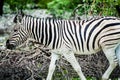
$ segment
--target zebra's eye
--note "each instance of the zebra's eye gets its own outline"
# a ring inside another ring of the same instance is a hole
[[[14,29],[14,32],[17,32],[17,29]]]

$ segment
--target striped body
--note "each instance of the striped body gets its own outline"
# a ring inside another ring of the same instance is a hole
[[[19,18],[19,15],[17,15],[14,20],[14,22],[16,23],[16,27],[15,25],[14,30],[10,37],[7,41],[6,44],[7,48],[15,47],[22,44],[24,42],[29,38],[31,38],[47,47],[52,50],[51,51],[52,55],[51,56],[51,62],[49,68],[47,79],[47,80],[51,80],[53,72],[54,72],[55,69],[55,65],[57,58],[58,60],[60,55],[64,56],[67,60],[67,61],[71,63],[71,64],[82,80],[86,80],[86,79],[81,70],[81,68],[78,63],[74,55],[75,54],[88,55],[94,53],[95,53],[98,51],[103,50],[106,56],[109,61],[110,65],[102,77],[103,80],[105,80],[109,78],[109,76],[113,70],[117,65],[114,60],[115,60],[116,54],[120,51],[115,52],[116,46],[117,48],[120,43],[120,20],[114,17],[104,17],[87,20],[63,20],[47,19],[35,18],[31,16],[25,15]]]
[[[31,38],[31,37],[33,38],[37,41],[44,45],[49,47],[51,49],[59,49],[63,43],[62,42],[71,50],[78,54],[88,54],[95,53],[105,47],[107,48],[117,46],[115,45],[119,44],[120,38],[120,20],[116,19],[118,18],[107,17],[99,18],[86,21],[72,20],[62,20],[46,19],[42,19],[34,18],[29,16],[25,16],[27,17],[24,17],[22,24],[26,27],[28,31],[31,31],[28,33],[31,33],[29,37]]]
[[[74,49],[74,52],[80,54],[84,54],[95,53],[103,48],[109,48],[114,47],[118,45],[120,41],[120,20],[118,20],[115,18],[106,17],[104,18],[93,19],[86,22],[82,23],[83,21],[65,21],[65,26],[63,30],[63,34],[64,36],[63,38],[66,44],[69,48]],[[72,26],[70,26],[70,23],[71,23]],[[69,24],[67,24],[68,22],[69,22]]]

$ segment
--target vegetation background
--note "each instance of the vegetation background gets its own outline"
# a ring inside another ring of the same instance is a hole
[[[4,0],[4,5],[5,5],[4,9],[4,13],[14,12],[18,9],[47,9],[53,16],[59,18],[57,17],[62,18],[69,18],[72,14],[73,16],[73,12],[76,8],[77,9],[76,13],[79,15],[89,15],[89,16],[93,15],[96,16],[94,15],[105,16],[119,16],[120,9],[119,4],[120,6],[120,0]],[[63,16],[64,15],[66,16]]]

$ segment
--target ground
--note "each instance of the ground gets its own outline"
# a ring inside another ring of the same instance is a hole
[[[1,74],[0,80],[31,80],[35,79],[36,80],[40,80],[40,78],[42,78],[44,79],[47,75],[48,68],[50,60],[50,53],[42,53],[41,50],[37,49],[35,49],[31,51],[27,51],[11,50],[0,50],[0,76]],[[101,78],[102,75],[108,66],[109,65],[107,60],[102,51],[99,53],[87,56],[84,56],[76,55],[77,59],[79,62],[86,77],[90,76],[98,78],[97,79],[97,80]],[[76,73],[70,65],[64,58],[62,58],[58,61],[56,70],[53,76],[54,79],[52,80],[61,80],[59,79],[65,80],[69,80],[69,79],[74,77],[78,77]],[[114,78],[120,77],[120,70],[118,66],[113,72],[111,76],[112,80]]]

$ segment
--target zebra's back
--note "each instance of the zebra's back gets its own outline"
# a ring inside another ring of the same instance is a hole
[[[84,23],[82,23],[83,21],[70,20],[66,20],[64,23],[63,34],[63,38],[64,42],[69,49],[74,51],[75,53],[82,54],[94,53],[102,49],[103,48],[111,48],[117,46],[118,43],[119,45],[120,39],[120,20],[114,17],[103,17],[101,18],[91,19],[87,21],[84,21]]]

